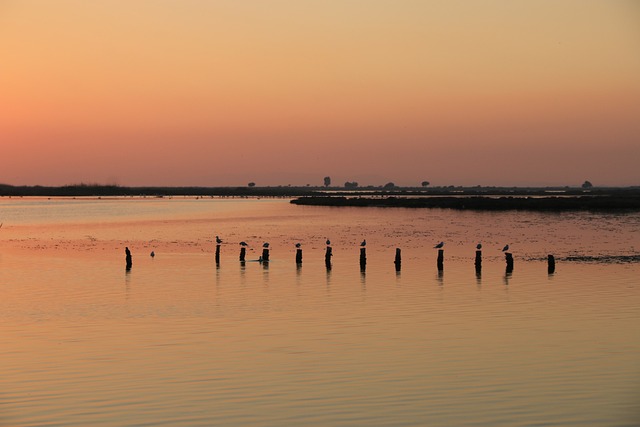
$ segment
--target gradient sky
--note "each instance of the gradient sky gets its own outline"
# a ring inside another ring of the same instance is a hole
[[[640,185],[640,2],[632,0],[429,1],[425,0],[100,0],[0,0],[0,183],[19,185],[60,185],[84,182],[129,185],[244,185],[252,180],[259,185],[321,185],[323,176],[331,175],[334,185],[356,180],[362,185],[417,185],[425,179],[436,185],[580,185],[586,178],[596,185]]]

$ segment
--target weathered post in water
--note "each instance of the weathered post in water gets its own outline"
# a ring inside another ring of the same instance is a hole
[[[131,269],[132,265],[132,256],[130,251],[128,247],[125,247],[126,261],[126,269],[129,270]]]
[[[245,261],[246,253],[246,249],[245,247],[241,247],[239,258],[239,261],[243,262]]]
[[[219,264],[220,262],[220,244],[218,244],[217,246],[216,244],[215,260],[216,264]]]
[[[302,250],[301,248],[297,248],[296,253],[296,264],[298,265],[302,264],[302,258],[303,260],[302,254]]]
[[[395,269],[398,273],[401,269],[401,250],[400,248],[396,248],[395,258],[394,262],[395,266]]]
[[[331,268],[332,248],[331,246],[327,246],[326,248],[325,257],[325,264],[327,269],[330,270]]]
[[[555,271],[555,259],[553,255],[549,254],[548,257],[548,274],[553,274]]]
[[[477,250],[475,254],[475,261],[474,263],[476,272],[480,272],[482,268],[482,252],[481,250]]]
[[[438,271],[443,271],[444,267],[443,268],[444,256],[444,250],[442,249],[438,249],[437,267]]]
[[[366,249],[365,247],[361,247],[360,250],[360,265],[361,271],[366,270]]]
[[[512,254],[508,252],[505,252],[506,267],[506,271],[509,273],[511,273],[513,271],[513,267],[514,263]]]
[[[264,262],[269,262],[269,246],[270,246],[268,242],[264,242],[266,243],[263,243],[263,249],[262,254],[259,260],[259,261]]]

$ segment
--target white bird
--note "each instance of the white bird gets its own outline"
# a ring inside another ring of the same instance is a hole
[[[152,258],[155,257],[155,252],[153,251],[151,251],[150,255]]]
[[[476,249],[479,250],[482,248],[482,244],[480,243],[479,242],[476,246]]]
[[[326,244],[327,246],[331,245],[331,243],[329,239],[326,240]]]
[[[508,244],[504,246],[502,250],[502,252],[507,252],[505,251],[509,250],[509,244]]]
[[[267,248],[269,247],[269,243],[267,242],[266,241],[263,245],[263,248]]]
[[[248,244],[244,241],[240,242],[239,244],[244,247],[248,246]]]
[[[219,238],[219,236],[216,236],[216,242],[217,244],[221,244],[222,243],[222,239]]]
[[[360,244],[361,248],[362,247],[366,246],[366,239],[364,239]]]
[[[301,247],[301,243],[296,243],[295,246],[296,248],[300,248]]]
[[[439,249],[443,247],[444,246],[444,242],[441,242],[439,243],[433,247]]]

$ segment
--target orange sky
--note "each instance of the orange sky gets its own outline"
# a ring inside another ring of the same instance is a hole
[[[558,1],[296,0],[151,0],[91,2],[76,0],[0,0],[0,183],[19,185],[58,185],[83,182],[129,185],[244,185],[251,180],[260,185],[321,185],[323,176],[330,175],[335,185],[357,180],[361,185],[379,185],[392,181],[399,185],[417,185],[425,179],[436,185],[579,185],[587,178],[596,185],[640,185],[640,3],[633,1]]]

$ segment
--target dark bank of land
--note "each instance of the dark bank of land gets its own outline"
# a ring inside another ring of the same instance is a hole
[[[601,211],[640,210],[640,196],[585,196],[561,197],[503,196],[497,197],[473,196],[451,197],[447,196],[433,197],[398,197],[394,196],[382,197],[339,197],[307,197],[295,199],[290,202],[299,205],[330,206],[381,207],[426,208],[440,208],[462,210],[497,211],[512,210],[563,211],[597,210]]]
[[[355,206],[462,209],[473,210],[539,210],[550,211],[573,210],[640,210],[640,187],[607,188],[547,187],[536,188],[500,187],[389,187],[366,187],[351,189],[340,187],[281,186],[267,187],[252,186],[236,187],[129,187],[113,185],[89,185],[83,184],[53,187],[41,186],[16,186],[0,184],[0,197],[155,197],[178,196],[207,197],[279,197],[294,198],[291,203],[299,205],[334,206]]]

